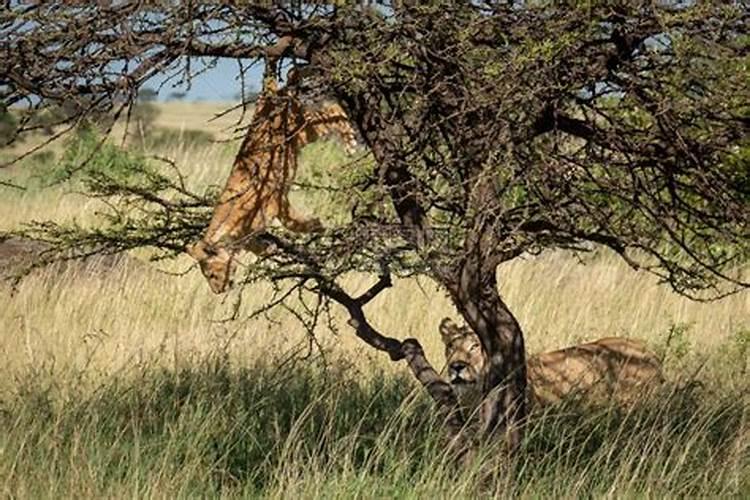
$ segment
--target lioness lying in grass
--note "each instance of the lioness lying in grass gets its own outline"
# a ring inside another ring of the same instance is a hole
[[[531,406],[540,407],[557,402],[568,396],[579,396],[586,401],[602,402],[609,399],[622,403],[630,402],[645,388],[652,387],[662,381],[661,364],[656,355],[650,352],[642,342],[622,337],[610,337],[534,356],[527,359],[527,376]],[[480,403],[482,394],[482,380],[486,359],[478,336],[469,327],[456,325],[451,319],[445,317],[440,324],[440,331],[445,347],[446,366],[444,372],[455,391],[462,407],[473,409]]]

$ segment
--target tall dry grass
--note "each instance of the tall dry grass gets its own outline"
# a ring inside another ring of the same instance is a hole
[[[440,442],[440,423],[431,418],[430,403],[405,375],[372,371],[373,377],[366,377],[351,359],[322,364],[319,359],[280,364],[273,359],[232,363],[221,352],[184,359],[167,369],[154,360],[133,361],[126,372],[82,382],[87,371],[53,376],[42,368],[18,378],[15,394],[0,398],[0,418],[4,431],[0,439],[0,490],[7,497],[40,498],[161,497],[378,498],[472,498],[479,496],[538,498],[542,497],[745,498],[750,490],[750,453],[746,404],[732,391],[713,392],[694,385],[668,387],[646,397],[631,410],[614,407],[586,408],[569,403],[535,415],[528,425],[523,447],[513,460],[507,460],[496,442],[480,448],[474,460],[458,468]],[[93,382],[94,391],[83,386]]]
[[[6,431],[0,439],[0,487],[5,495],[26,497],[93,496],[251,496],[288,497],[473,496],[480,493],[502,496],[721,496],[750,494],[747,359],[750,348],[750,294],[736,295],[715,303],[696,303],[675,295],[650,276],[630,270],[614,256],[604,253],[588,256],[583,266],[570,254],[551,252],[505,264],[499,271],[501,291],[526,332],[528,351],[539,352],[602,336],[625,335],[641,338],[666,353],[668,376],[676,382],[633,411],[607,407],[593,411],[572,406],[549,412],[532,423],[523,454],[512,464],[497,464],[495,451],[459,474],[441,453],[423,394],[415,389],[404,368],[363,347],[351,333],[342,314],[337,317],[339,334],[321,327],[318,338],[326,354],[303,363],[289,354],[309,347],[305,333],[291,316],[280,311],[249,321],[242,319],[270,296],[262,284],[243,291],[239,319],[229,320],[237,296],[215,297],[187,256],[168,263],[150,264],[142,251],[120,266],[82,274],[75,270],[36,273],[22,282],[12,297],[4,288],[0,309],[0,417]],[[420,338],[434,364],[443,361],[437,326],[443,315],[457,316],[446,295],[427,279],[398,280],[367,307],[374,324],[390,336]],[[36,218],[95,223],[97,204],[66,185],[42,188],[32,177],[45,174],[43,164],[32,171],[20,168],[1,174],[36,186],[24,192],[0,186],[0,232]],[[176,160],[194,188],[223,183],[233,157],[233,144],[177,145],[155,152]],[[333,144],[316,144],[304,150],[301,172],[336,168],[346,162]],[[343,284],[352,291],[365,289],[372,277],[351,274]],[[325,211],[325,200],[298,199],[309,210]],[[175,119],[188,129],[203,125],[184,122],[185,110]]]

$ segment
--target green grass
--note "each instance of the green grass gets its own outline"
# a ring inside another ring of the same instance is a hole
[[[5,496],[36,498],[83,497],[336,497],[470,497],[482,494],[529,497],[746,497],[750,492],[750,464],[746,396],[737,391],[709,389],[698,384],[668,385],[633,408],[581,408],[572,403],[539,413],[528,425],[525,445],[515,460],[507,463],[498,449],[482,448],[473,461],[460,467],[442,450],[438,423],[429,418],[431,404],[407,377],[381,373],[374,377],[361,377],[362,367],[331,359],[259,362],[246,366],[233,366],[224,355],[211,354],[184,361],[170,368],[146,361],[118,375],[81,382],[82,372],[53,376],[38,368],[20,376],[15,391],[0,400],[0,485]]]

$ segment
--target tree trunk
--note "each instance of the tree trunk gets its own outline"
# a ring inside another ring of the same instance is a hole
[[[522,431],[519,423],[526,417],[526,370],[523,334],[518,323],[498,294],[495,273],[496,267],[487,257],[497,245],[483,226],[487,221],[480,217],[467,244],[467,256],[461,266],[447,271],[439,265],[435,270],[441,282],[447,287],[456,306],[472,329],[479,335],[488,361],[485,367],[483,392],[485,396],[480,413],[482,422],[481,432],[487,436],[504,432],[511,453],[520,445]],[[339,98],[346,106],[350,116],[357,125],[380,166],[380,174],[402,224],[404,238],[410,241],[417,250],[423,249],[432,235],[429,226],[425,221],[426,210],[420,205],[418,184],[393,139],[400,131],[381,118],[379,111],[387,98],[373,93],[363,93],[358,95],[339,94]],[[483,200],[493,199],[495,195],[492,184],[484,180],[476,191],[475,206],[484,206]]]
[[[480,410],[481,432],[488,437],[504,435],[510,452],[515,451],[522,439],[522,421],[526,415],[526,366],[523,334],[519,324],[498,293],[495,269],[479,265],[478,260],[469,258],[460,269],[460,282],[449,284],[448,289],[456,306],[474,332],[480,337],[487,361],[483,375],[483,388],[484,400]]]

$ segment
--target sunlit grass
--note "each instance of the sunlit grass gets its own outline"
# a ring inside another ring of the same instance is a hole
[[[499,271],[500,291],[524,328],[529,352],[539,352],[605,336],[624,335],[645,339],[654,349],[664,349],[670,330],[672,340],[665,357],[670,385],[634,410],[559,408],[531,421],[524,451],[513,464],[500,464],[497,450],[459,472],[444,455],[428,411],[430,403],[414,385],[404,366],[366,348],[353,336],[341,310],[334,315],[336,332],[321,324],[317,333],[324,356],[312,344],[312,359],[291,362],[311,348],[307,334],[291,315],[280,310],[252,320],[244,319],[269,298],[269,287],[260,285],[245,289],[237,318],[230,321],[238,295],[214,296],[187,255],[172,262],[149,263],[145,251],[134,253],[128,263],[95,273],[70,270],[34,273],[12,293],[0,284],[0,418],[5,431],[0,440],[0,486],[5,496],[38,497],[204,496],[337,497],[520,496],[524,497],[635,496],[748,496],[750,485],[747,367],[750,350],[750,293],[739,294],[715,303],[697,303],[675,295],[647,274],[634,272],[611,254],[588,255],[584,266],[568,253],[550,252],[505,264]],[[372,321],[385,335],[420,338],[430,359],[439,367],[443,353],[436,327],[443,316],[458,316],[444,292],[428,279],[399,280],[366,307]],[[73,191],[69,183],[45,188],[34,176],[43,176],[46,164],[0,173],[30,186],[25,192],[0,186],[0,231],[16,228],[25,221],[48,219],[92,224],[102,204]],[[224,184],[237,143],[175,144],[150,153],[169,158],[184,171],[189,186],[199,190]],[[328,169],[346,168],[347,160],[333,143],[311,145],[303,154],[300,180],[326,183]],[[294,194],[297,205],[330,221],[336,219],[325,191],[310,199]],[[365,289],[374,277],[350,274],[342,284],[354,293]],[[184,122],[186,128],[201,129],[200,123]],[[163,121],[181,120],[165,111]]]

